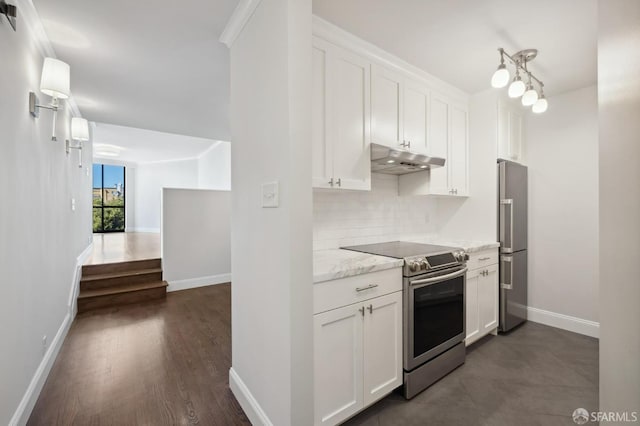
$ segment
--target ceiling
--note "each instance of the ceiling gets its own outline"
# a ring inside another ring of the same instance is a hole
[[[230,140],[229,117],[229,50],[217,40],[239,0],[182,0],[178,2],[155,2],[120,0],[98,1],[76,0],[33,0],[58,57],[71,65],[73,95],[84,117],[92,121],[220,140]]]
[[[104,159],[126,163],[142,163],[171,161],[196,158],[220,142],[207,139],[134,128],[101,123],[94,123],[92,132],[93,154],[93,159]]]
[[[502,47],[510,54],[525,48],[539,49],[538,57],[530,64],[530,71],[545,82],[545,94],[551,95],[595,84],[597,79],[597,0],[539,0],[535,1],[513,0],[348,0],[313,0],[313,13],[443,80],[469,93],[476,93],[490,88],[490,79],[499,63],[498,47]]]

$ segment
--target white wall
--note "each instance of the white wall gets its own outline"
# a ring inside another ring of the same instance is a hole
[[[496,241],[497,237],[497,106],[500,91],[491,89],[469,97],[469,191],[470,197],[457,199],[448,197],[439,198],[437,224],[439,235],[442,239],[459,240]]]
[[[57,128],[58,142],[51,141],[52,112],[42,109],[39,119],[32,118],[28,111],[28,92],[37,91],[42,103],[50,102],[50,98],[38,92],[43,55],[25,17],[30,10],[28,2],[20,2],[17,33],[11,29],[3,15],[0,20],[0,72],[0,143],[2,150],[0,157],[0,285],[2,292],[0,308],[0,424],[25,423],[35,402],[73,316],[73,306],[68,305],[73,284],[77,258],[91,242],[91,177],[86,175],[87,169],[79,169],[77,152],[65,155],[64,140],[69,137],[70,108],[65,101],[58,115]],[[91,144],[86,142],[82,163],[91,167]],[[71,198],[76,198],[76,211],[71,210]],[[43,336],[47,336],[46,356],[43,346]]]
[[[229,191],[222,191],[191,189],[173,189],[165,188],[163,192],[162,233],[162,251],[163,277],[169,284],[169,291],[227,282],[231,281],[231,249],[230,245],[231,233],[230,224],[231,196]]]
[[[640,411],[640,280],[637,275],[640,252],[640,115],[640,2],[633,0],[599,0],[598,64],[599,161],[600,287],[600,411]]]
[[[530,307],[591,321],[598,322],[598,250],[599,236],[598,213],[598,121],[597,90],[595,85],[549,98],[549,110],[543,114],[525,113],[529,187],[529,212],[528,216],[529,302]]]
[[[230,143],[221,141],[216,143],[213,147],[202,154],[198,159],[198,180],[199,188],[205,189],[224,190],[231,190],[231,150]]]
[[[311,148],[311,0],[261,0],[231,48],[232,196],[232,366],[229,385],[254,424],[269,423],[280,426],[313,424],[312,305],[312,231]],[[280,187],[280,208],[261,208],[261,184],[278,180]]]
[[[344,246],[398,240],[404,237],[431,236],[436,232],[437,199],[423,196],[398,196],[398,176],[372,173],[372,191],[346,191],[314,190],[313,199],[313,236],[314,250],[337,248]]]
[[[135,175],[133,188],[134,194],[128,193],[127,205],[132,205],[134,209],[132,222],[126,224],[128,231],[151,232],[159,232],[161,224],[161,204],[162,188],[168,187],[179,188],[198,188],[198,159],[190,159],[192,160],[173,161],[154,163],[138,164],[132,173]]]

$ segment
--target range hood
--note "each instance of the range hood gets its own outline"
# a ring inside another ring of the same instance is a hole
[[[430,157],[426,155],[413,152],[406,150],[390,148],[379,144],[371,143],[371,172],[398,175],[402,175],[426,170],[432,168],[445,166],[445,158],[434,157]]]

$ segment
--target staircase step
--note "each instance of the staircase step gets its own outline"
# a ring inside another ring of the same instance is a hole
[[[85,277],[93,275],[98,275],[119,272],[141,270],[146,269],[161,268],[161,258],[155,258],[153,259],[148,259],[131,261],[91,265],[84,265],[82,268],[82,276]]]
[[[162,268],[149,268],[151,269],[129,270],[118,272],[113,272],[83,276],[80,281],[80,287],[81,291],[86,290],[92,290],[109,287],[147,283],[162,281]]]
[[[81,290],[77,300],[79,313],[93,309],[123,305],[164,298],[166,295],[167,282],[163,281],[155,281],[157,282],[133,284],[126,286],[119,285],[119,286],[88,290]]]

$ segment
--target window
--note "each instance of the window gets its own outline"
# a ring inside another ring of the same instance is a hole
[[[124,232],[125,228],[125,167],[99,164],[93,164],[93,232],[99,233],[106,232]]]

